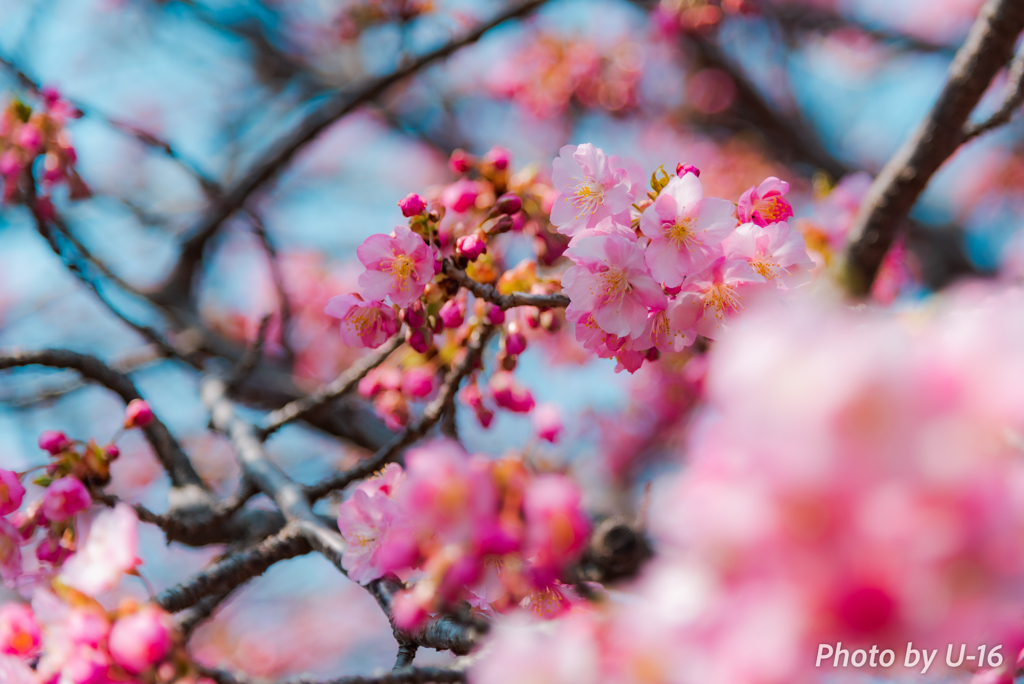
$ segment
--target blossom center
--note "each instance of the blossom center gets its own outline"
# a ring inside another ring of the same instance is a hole
[[[395,258],[391,261],[390,274],[393,278],[403,280],[408,279],[415,267],[413,260],[407,255],[395,255]]]
[[[722,319],[727,313],[731,313],[741,309],[740,298],[733,286],[726,283],[719,283],[710,287],[706,292],[704,298],[705,309],[711,307],[715,309],[715,318]]]
[[[778,195],[774,195],[762,198],[754,204],[753,211],[759,213],[764,220],[770,223],[777,222],[787,215],[786,211],[790,206]]]
[[[604,187],[593,178],[586,175],[583,179],[578,181],[573,192],[572,203],[578,212],[575,218],[578,219],[586,213],[593,214],[602,205],[604,197]]]
[[[618,267],[611,267],[601,275],[602,283],[605,296],[608,301],[613,301],[622,299],[627,293],[631,291],[631,285],[628,280],[626,272],[622,269]]]
[[[755,271],[767,280],[773,280],[778,274],[780,267],[776,264],[769,260],[771,255],[767,257],[751,260],[750,265]]]
[[[695,223],[695,219],[691,217],[680,217],[674,224],[668,225],[664,228],[664,233],[667,239],[678,249],[688,249],[691,247],[689,243],[701,244],[701,242],[696,236]]]

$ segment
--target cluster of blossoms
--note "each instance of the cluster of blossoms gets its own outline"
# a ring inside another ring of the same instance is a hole
[[[808,281],[815,264],[808,255],[802,236],[785,221],[794,214],[785,198],[789,185],[773,176],[744,192],[737,203],[704,196],[697,168],[678,164],[675,176],[652,174],[650,191],[639,163],[609,155],[590,144],[564,147],[554,164],[551,186],[543,183],[532,169],[510,176],[508,152],[496,147],[479,160],[459,150],[452,155],[449,168],[460,178],[437,191],[433,203],[414,193],[398,203],[410,224],[396,227],[392,235],[372,235],[356,251],[365,271],[359,276],[360,293],[334,297],[324,311],[340,320],[342,341],[353,347],[379,347],[406,325],[405,342],[417,354],[370,374],[359,388],[394,429],[407,423],[410,413],[408,401],[430,397],[442,369],[458,359],[475,328],[485,322],[504,328],[495,369],[482,392],[474,372],[460,397],[485,428],[491,424],[495,407],[522,414],[535,408],[534,396],[512,374],[531,334],[559,332],[566,320],[587,353],[617,360],[618,368],[634,372],[663,352],[680,352],[701,337],[717,339],[748,297],[782,292]],[[571,301],[563,316],[550,308],[519,306],[506,311],[485,299],[472,300],[453,270],[482,285],[492,285],[498,294],[567,295]],[[532,235],[537,255],[503,271],[502,257],[511,237]]]
[[[738,14],[745,15],[757,12],[757,0],[661,0],[651,15],[652,22],[665,35],[675,37],[680,31],[689,32],[699,32],[710,31],[717,27],[725,16]]]
[[[2,202],[8,203],[20,201],[22,192],[21,181],[26,172],[30,172],[38,158],[42,157],[42,194],[38,203],[45,211],[51,207],[48,196],[52,187],[61,183],[67,184],[70,199],[81,199],[91,196],[88,188],[74,169],[76,154],[64,125],[68,119],[81,116],[80,112],[63,100],[55,90],[47,88],[42,91],[42,109],[36,111],[18,99],[13,99],[0,116],[0,182],[3,186]]]
[[[701,426],[690,433],[687,468],[657,492],[647,520],[657,543],[657,557],[623,596],[594,611],[577,611],[541,629],[511,620],[499,623],[491,651],[472,672],[471,681],[492,684],[521,681],[584,684],[600,682],[806,682],[854,671],[814,666],[822,643],[849,650],[890,649],[901,656],[872,672],[879,676],[919,677],[922,667],[903,669],[906,645],[939,651],[927,674],[936,678],[950,676],[944,657],[951,643],[954,663],[961,643],[969,655],[985,644],[991,660],[964,660],[967,671],[1003,664],[1002,670],[979,673],[983,681],[1010,681],[1024,638],[1024,555],[1018,542],[1024,530],[1024,462],[1021,458],[1024,400],[1014,369],[1024,366],[1024,292],[967,289],[929,311],[905,319],[892,312],[836,310],[808,300],[784,309],[752,312],[743,327],[711,350]]]
[[[347,545],[342,562],[350,577],[363,584],[392,573],[415,584],[396,598],[394,618],[400,627],[413,628],[431,613],[452,607],[461,599],[488,616],[523,606],[539,617],[550,618],[565,612],[577,595],[563,582],[566,568],[576,561],[589,539],[589,522],[581,510],[579,488],[567,477],[553,473],[533,474],[517,459],[492,460],[467,454],[456,441],[437,441],[407,452],[405,469],[395,463],[359,485],[339,509],[338,526]]]
[[[25,474],[0,469],[0,572],[5,584],[31,597],[31,604],[11,603],[0,606],[0,681],[12,684],[107,684],[111,682],[151,684],[175,682],[196,684],[183,651],[175,648],[173,626],[168,615],[155,606],[127,601],[109,612],[95,598],[116,588],[124,574],[136,574],[138,545],[137,513],[125,503],[89,516],[92,498],[86,485],[101,485],[110,480],[109,465],[120,454],[114,443],[102,448],[93,441],[83,444],[68,439],[61,431],[42,433],[38,445],[53,458],[33,483],[47,487],[41,498],[22,509],[26,492],[22,480]],[[154,418],[146,402],[135,399],[126,410],[125,430],[144,426]],[[35,563],[22,556],[21,548],[35,544]]]
[[[584,107],[598,107],[613,113],[623,112],[636,108],[644,56],[640,46],[626,39],[609,46],[600,46],[591,40],[566,38],[540,31],[508,59],[488,73],[488,87],[497,96],[510,99],[539,118],[563,114],[573,101]]]
[[[565,318],[575,325],[577,339],[601,358],[616,358],[621,367],[633,372],[647,359],[657,358],[659,352],[680,351],[694,343],[698,334],[709,339],[718,339],[730,319],[743,310],[743,300],[760,292],[790,289],[806,282],[814,265],[806,251],[803,237],[785,221],[794,214],[784,197],[790,186],[774,177],[743,193],[737,205],[723,199],[704,197],[698,169],[680,163],[674,177],[652,175],[653,190],[645,197],[642,171],[636,161],[610,156],[590,144],[564,147],[554,165],[553,183],[560,191],[551,213],[551,222],[572,239],[565,255],[575,264],[562,274],[561,287],[571,300]]]

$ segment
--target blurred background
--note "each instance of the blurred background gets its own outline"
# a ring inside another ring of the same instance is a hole
[[[930,107],[982,0],[660,0],[548,0],[527,16],[501,24],[467,47],[417,72],[326,129],[230,219],[208,244],[196,287],[197,312],[205,326],[241,346],[254,338],[263,316],[288,304],[287,334],[271,333],[267,354],[289,361],[298,387],[310,389],[346,368],[358,354],[343,347],[323,307],[329,297],[354,290],[359,271],[354,249],[367,237],[403,222],[396,200],[453,180],[447,158],[458,147],[480,156],[497,144],[511,151],[514,170],[535,166],[543,177],[562,144],[592,142],[612,154],[635,157],[648,172],[682,162],[697,165],[707,194],[733,199],[771,174],[790,181],[797,225],[823,261],[838,250],[869,181]],[[0,107],[14,96],[35,105],[39,87],[54,87],[85,115],[67,124],[89,199],[71,201],[61,189],[53,197],[70,235],[122,280],[145,292],[160,287],[174,267],[182,244],[213,200],[210,187],[230,187],[321,103],[360,88],[473,29],[511,6],[496,0],[0,0]],[[494,455],[525,448],[536,459],[569,468],[586,484],[592,510],[635,509],[647,480],[673,464],[701,378],[697,363],[649,364],[636,375],[614,373],[614,362],[589,359],[570,343],[532,344],[516,373],[540,402],[558,405],[567,428],[558,444],[538,446],[528,418],[502,412],[488,431],[460,412],[459,427],[469,448]],[[65,347],[97,355],[126,370],[181,441],[202,475],[222,494],[234,489],[238,473],[226,441],[208,430],[194,369],[147,352],[147,341],[129,324],[165,326],[156,309],[93,268],[78,279],[43,240],[25,206],[0,206],[0,347]],[[394,645],[386,620],[369,596],[316,555],[283,562],[241,590],[191,642],[199,659],[260,675],[367,673],[394,662]],[[909,234],[888,259],[873,296],[896,307],[963,277],[1016,277],[1024,271],[1024,245],[1014,238],[1024,218],[1024,127],[1017,121],[965,146],[943,167],[916,208]],[[28,369],[0,374],[0,466],[21,470],[47,461],[35,442],[44,429],[62,429],[74,438],[110,439],[123,417],[120,400],[63,372]],[[359,457],[367,440],[339,441],[309,427],[291,426],[269,442],[269,452],[296,480],[311,482]],[[125,436],[109,491],[163,511],[168,483],[141,437]],[[223,549],[166,546],[158,529],[144,528],[142,573],[159,591],[197,570]],[[1006,75],[997,78],[976,117],[996,108]],[[421,653],[416,663],[446,662],[448,655]],[[368,432],[384,429],[364,410]],[[140,583],[122,591],[144,598]]]

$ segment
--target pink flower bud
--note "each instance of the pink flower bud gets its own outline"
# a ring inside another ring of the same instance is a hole
[[[449,167],[452,172],[460,175],[465,173],[472,169],[474,162],[473,157],[464,150],[460,149],[456,149],[451,155],[449,162]]]
[[[434,375],[428,367],[417,367],[406,371],[403,377],[401,391],[406,397],[413,398],[418,398],[425,397],[430,394],[433,389],[433,385]]]
[[[493,304],[488,304],[486,312],[486,315],[489,322],[495,325],[501,325],[505,320],[506,315],[504,310]]]
[[[507,354],[515,356],[522,353],[527,347],[527,341],[522,332],[520,332],[517,325],[513,323],[509,325],[509,329],[504,339],[504,347]]]
[[[405,217],[412,217],[422,213],[426,209],[427,204],[424,198],[415,193],[411,193],[397,203]]]
[[[111,627],[106,617],[97,610],[79,609],[72,612],[65,623],[65,635],[76,645],[98,648],[109,635]]]
[[[91,496],[84,486],[77,478],[70,476],[65,476],[53,482],[47,487],[41,508],[47,519],[54,522],[62,522],[90,506],[92,502]]]
[[[500,146],[494,146],[488,151],[484,157],[484,161],[492,166],[498,171],[506,170],[510,164],[511,158],[511,152],[505,148]]]
[[[411,327],[417,328],[423,326],[426,322],[426,317],[422,301],[416,299],[408,308],[403,311],[403,320]]]
[[[475,410],[477,410],[483,406],[483,398],[478,386],[474,381],[473,383],[466,386],[462,393],[462,399],[464,403]]]
[[[164,659],[170,650],[172,643],[170,628],[166,613],[153,606],[145,606],[137,612],[116,621],[110,633],[109,642],[109,651],[114,662],[129,673],[138,674]]]
[[[359,381],[357,390],[360,396],[367,398],[371,398],[384,389],[382,383],[379,369],[373,369],[363,378]]]
[[[518,195],[511,193],[505,193],[496,201],[495,208],[496,213],[509,215],[514,214],[520,211],[522,207],[522,202]]]
[[[408,405],[401,392],[394,390],[386,390],[377,396],[374,402],[375,410],[384,420],[387,427],[392,430],[397,430],[402,428],[408,423],[409,415]]]
[[[37,560],[55,565],[60,565],[67,559],[70,554],[69,550],[60,545],[60,539],[52,536],[47,536],[37,545],[35,553]]]
[[[19,127],[17,134],[16,144],[30,154],[30,156],[34,156],[38,150],[42,142],[42,136],[40,130],[34,125],[30,124],[26,124]]]
[[[133,399],[126,408],[126,419],[124,425],[126,429],[145,426],[153,420],[154,416],[147,402],[141,399]]]
[[[486,242],[475,233],[458,238],[456,242],[456,249],[457,253],[472,261],[476,260],[481,254],[486,253],[487,249]]]
[[[0,175],[8,178],[15,177],[20,173],[21,167],[21,163],[15,150],[9,150],[0,156]]]
[[[485,407],[481,407],[475,411],[476,417],[481,426],[485,429],[489,428],[495,416],[495,413]]]
[[[15,603],[9,603],[0,607],[0,653],[24,658],[28,658],[38,652],[41,639],[40,629],[30,605]]]
[[[439,316],[445,327],[450,328],[457,328],[463,324],[465,316],[465,301],[460,298],[449,299],[439,310]]]
[[[513,412],[526,413],[534,409],[535,401],[531,392],[517,383],[513,375],[505,370],[492,375],[489,385],[491,392],[496,404],[501,407]]]
[[[430,348],[432,341],[432,334],[424,328],[407,328],[406,341],[413,350],[419,353],[424,353]]]
[[[45,431],[40,435],[37,446],[55,456],[73,444],[62,431]]]
[[[21,506],[25,492],[25,490],[20,481],[17,474],[12,471],[0,469],[0,515],[6,515],[15,511]]]
[[[116,460],[120,455],[120,451],[118,447],[114,444],[110,444],[105,447],[105,451],[108,459],[111,460]]]
[[[441,195],[441,201],[444,206],[454,212],[461,213],[473,208],[479,195],[484,189],[480,182],[463,178],[446,187]]]
[[[691,173],[698,177],[700,176],[700,172],[698,168],[690,164],[684,164],[681,163],[677,164],[676,173],[678,177],[682,177],[688,173]]]
[[[533,425],[538,438],[552,443],[556,443],[563,429],[563,425],[559,408],[555,405],[551,404],[540,404],[532,414]]]

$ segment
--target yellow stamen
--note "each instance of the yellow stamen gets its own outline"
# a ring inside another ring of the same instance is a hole
[[[604,197],[604,187],[591,176],[586,176],[582,179],[571,178],[576,184],[572,194],[572,203],[579,213],[574,218],[580,219],[585,213],[594,214],[598,208],[602,205]],[[569,201],[570,197],[566,197],[564,201]],[[565,187],[573,188],[571,184]]]

